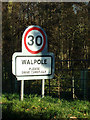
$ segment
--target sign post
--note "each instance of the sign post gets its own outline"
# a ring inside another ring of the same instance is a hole
[[[45,81],[46,80],[42,79],[42,99],[44,96],[44,87]]]
[[[27,27],[23,34],[22,39],[22,52],[15,52],[12,57],[12,73],[16,76],[17,80],[21,80],[21,100],[23,100],[24,83],[24,80],[35,80],[42,79],[42,97],[44,97],[44,79],[52,79],[54,76],[54,61],[55,63],[54,55],[53,53],[47,52],[47,36],[44,30],[40,27],[35,25],[30,25],[32,26]]]
[[[21,80],[21,101],[23,101],[23,97],[24,91],[24,80]]]

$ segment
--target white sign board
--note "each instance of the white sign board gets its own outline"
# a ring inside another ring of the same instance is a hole
[[[45,32],[41,27],[37,26],[30,26],[24,31],[22,39],[22,52],[15,52],[12,57],[12,70],[13,74],[17,77],[17,80],[27,80],[44,79],[49,79],[53,78],[54,74],[54,54],[52,53],[48,53],[47,50],[47,37]]]
[[[38,57],[40,56],[36,57],[32,56],[27,57],[25,56],[19,57],[20,56],[16,57],[16,70],[15,71],[17,76],[36,76],[34,75],[38,76],[47,75],[51,75],[52,70],[51,67],[52,63],[51,58],[52,60],[51,56],[45,56],[47,57],[42,56]]]
[[[54,63],[53,54],[51,53],[44,55],[40,55],[34,56],[36,55],[32,56],[30,55],[26,55],[16,52],[18,53],[13,54],[13,59],[12,61],[13,65],[12,67],[13,73],[17,78],[17,80],[22,80],[20,79],[24,80],[28,80],[41,79],[49,79],[53,78],[54,74]]]

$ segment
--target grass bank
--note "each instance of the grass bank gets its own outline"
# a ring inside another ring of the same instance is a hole
[[[24,119],[36,120],[58,120],[62,118],[77,118],[75,119],[82,118],[90,118],[89,111],[90,105],[89,101],[78,100],[70,101],[65,100],[61,99],[61,100],[57,98],[53,98],[49,96],[42,98],[40,96],[36,95],[31,95],[27,96],[27,95],[24,96],[24,100],[22,101],[19,100],[19,95],[15,94],[3,94],[2,97],[2,103],[1,101],[2,107],[2,115],[4,120],[20,120]]]

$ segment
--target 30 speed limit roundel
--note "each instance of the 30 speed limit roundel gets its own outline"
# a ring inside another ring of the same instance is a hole
[[[29,52],[33,54],[37,54],[41,52],[44,48],[46,43],[46,38],[45,34],[43,30],[36,26],[37,27],[33,26],[27,30],[24,35],[24,43],[25,47]]]

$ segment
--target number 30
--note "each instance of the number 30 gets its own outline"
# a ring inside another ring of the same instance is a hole
[[[38,35],[35,40],[35,44],[38,46],[40,46],[42,43],[42,37]],[[28,46],[29,44],[30,46],[34,44],[34,36],[30,35],[27,37],[30,38],[30,42],[28,42]]]

